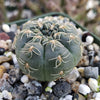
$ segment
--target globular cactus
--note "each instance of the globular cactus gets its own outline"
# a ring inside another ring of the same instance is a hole
[[[67,18],[60,16],[53,17],[49,16],[49,17],[40,18],[35,20],[31,20],[25,23],[22,30],[16,37],[16,43],[15,45],[16,49],[16,54],[20,67],[21,70],[26,74],[37,80],[44,81],[49,81],[57,79],[66,75],[70,72],[72,71],[73,67],[75,67],[79,61],[81,56],[82,51],[81,48],[82,47],[80,39],[78,36],[78,33],[76,28],[75,27]]]

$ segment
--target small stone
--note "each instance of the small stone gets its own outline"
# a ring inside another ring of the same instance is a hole
[[[3,73],[3,69],[0,69],[0,78],[2,78],[4,71]]]
[[[86,79],[84,78],[81,79],[81,84],[86,84]]]
[[[88,48],[88,50],[94,50],[93,45],[89,45]]]
[[[3,98],[8,100],[12,100],[12,94],[6,90],[3,90],[2,93]]]
[[[39,82],[35,81],[30,82],[24,84],[24,85],[27,89],[28,90],[28,94],[31,95],[31,94],[34,95],[40,95],[42,91],[42,86]]]
[[[94,62],[93,67],[98,67],[99,74],[100,76],[100,61],[96,62]]]
[[[60,97],[64,95],[64,94],[68,95],[67,94],[71,93],[71,86],[68,82],[64,81],[62,81],[53,86],[53,92],[55,96]]]
[[[73,91],[76,93],[78,93],[78,91],[80,83],[77,81],[75,81],[71,86]]]
[[[57,83],[53,81],[52,81],[48,83],[48,87],[51,87],[55,85]]]
[[[87,18],[90,20],[96,19],[95,18],[97,14],[92,10],[89,10],[88,14],[87,12]]]
[[[1,33],[0,34],[0,40],[4,40],[5,41],[11,38],[5,33],[3,32]]]
[[[7,46],[6,41],[2,40],[0,40],[0,48],[4,48],[6,51],[8,48],[8,44]]]
[[[15,36],[14,32],[9,32],[7,33],[11,40],[13,41]]]
[[[65,79],[70,83],[73,83],[75,80],[76,82],[76,80],[80,75],[80,73],[79,73],[77,68],[75,66],[74,68],[66,77],[65,75]]]
[[[91,88],[93,92],[97,91],[99,87],[98,85],[98,81],[97,80],[93,78],[89,78],[88,80],[88,84],[90,88]]]
[[[5,66],[1,65],[0,64],[0,69],[4,70],[2,71],[5,72],[6,70]]]
[[[79,90],[78,90],[81,94],[86,95],[91,92],[90,88],[86,85],[84,84],[80,84],[79,86]]]
[[[78,93],[79,97],[78,100],[86,100],[86,99],[83,95],[79,94]]]
[[[0,81],[0,91],[6,90],[10,92],[12,92],[13,88],[8,82],[5,77],[5,80],[3,77]]]
[[[19,85],[15,86],[13,90],[12,95],[14,99],[15,100],[25,100],[25,99],[27,96],[28,92],[25,86],[23,85]]]
[[[2,27],[3,31],[8,32],[10,32],[10,28],[7,24],[3,24]]]
[[[100,57],[99,56],[95,56],[94,61],[96,62],[100,61]]]
[[[95,100],[100,100],[100,92],[96,93],[94,93],[93,98],[94,96]]]
[[[73,95],[72,97],[72,95],[67,95],[63,98],[62,96],[59,100],[72,100]]]
[[[94,40],[95,39],[91,36],[87,36],[86,38],[86,42],[89,44],[92,44]]]
[[[5,62],[2,64],[6,69],[10,69],[10,64],[7,62]]]
[[[98,52],[100,48],[99,47],[96,43],[93,43],[94,50],[97,52]]]
[[[84,67],[79,67],[78,70],[81,76],[84,76]]]
[[[17,30],[17,24],[12,24],[11,26],[11,30],[12,32],[16,32]]]
[[[9,49],[13,48],[12,47],[12,42],[9,38],[9,40],[6,40],[6,44],[7,44]]]
[[[98,71],[98,67],[93,67],[89,66],[91,67],[85,67],[84,72],[85,77],[88,78],[93,78],[98,79],[98,75],[99,75]]]
[[[12,68],[9,72],[9,76],[8,81],[10,84],[14,84],[16,82],[20,80],[22,74],[19,68]]]
[[[23,75],[21,78],[21,82],[24,83],[28,83],[29,80],[27,75]]]
[[[29,96],[24,100],[42,100],[38,98],[40,97],[38,96]]]
[[[5,49],[4,48],[0,48],[0,55],[3,55],[5,51]]]

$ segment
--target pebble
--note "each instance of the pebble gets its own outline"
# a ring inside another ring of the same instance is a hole
[[[48,87],[52,87],[51,88],[55,85],[56,85],[56,82],[52,81],[48,83]]]
[[[100,100],[100,92],[96,93],[94,93],[93,96],[95,99],[96,100]]]
[[[10,32],[10,28],[9,25],[5,24],[3,24],[2,27],[3,31],[8,32]]]
[[[87,13],[87,17],[89,20],[93,20],[96,16],[97,14],[92,10],[91,10]]]
[[[10,38],[12,41],[13,43],[15,35],[14,32],[9,32],[7,33]]]
[[[2,64],[6,69],[10,69],[10,64],[7,62],[5,62]]]
[[[82,95],[78,93],[79,98],[77,99],[80,100],[86,100],[86,98]]]
[[[75,81],[71,86],[72,90],[76,93],[78,93],[78,91],[80,83],[77,81]]]
[[[79,91],[78,89],[79,93],[80,93],[84,95],[86,95],[91,92],[90,88],[85,84],[80,84],[79,87]]]
[[[93,37],[89,35],[89,36],[86,37],[86,41],[88,44],[92,44],[94,40],[94,38]]]
[[[16,32],[17,30],[17,24],[12,24],[10,29],[12,32]]]
[[[5,41],[11,38],[5,33],[3,32],[1,33],[0,34],[0,40],[4,40]]]
[[[9,72],[9,76],[8,81],[10,84],[14,84],[16,82],[20,80],[22,74],[19,68],[12,68]]]
[[[99,47],[96,43],[93,43],[93,47],[96,52],[98,52],[100,48]]]
[[[89,87],[93,90],[91,91],[95,91],[94,92],[98,90],[99,86],[98,85],[98,81],[97,80],[93,78],[89,78],[88,81],[88,83]]]
[[[0,48],[0,55],[3,55],[5,51],[5,49],[4,48]]]
[[[21,82],[24,83],[28,83],[29,80],[27,75],[23,75],[21,78]]]
[[[0,48],[4,48],[6,51],[8,49],[8,45],[7,45],[6,41],[2,40],[0,40]]]
[[[9,81],[8,83],[6,79],[4,80],[5,79],[1,80],[0,81],[0,91],[6,90],[10,92],[12,92],[13,88],[9,83]]]
[[[15,100],[25,100],[25,99],[27,96],[28,92],[25,86],[23,85],[19,85],[15,86],[13,90],[12,95],[13,96]],[[33,100],[34,100],[34,99],[33,98]]]
[[[29,96],[24,100],[40,100],[39,97],[40,96]]]
[[[71,86],[68,82],[64,81],[62,81],[60,82],[55,85],[54,85],[52,89],[53,89],[53,92],[55,96],[60,97],[66,94],[66,95],[70,93],[71,93],[71,89],[72,91]]]
[[[42,91],[42,86],[39,82],[35,81],[32,81],[32,82],[25,83],[24,86],[26,87],[28,91],[28,95],[40,95]]]
[[[72,100],[72,97],[74,96],[70,95],[66,95],[63,99],[62,97],[58,100]]]
[[[94,61],[96,62],[100,61],[100,57],[99,56],[95,56]]]
[[[84,70],[84,74],[86,78],[93,78],[98,79],[99,72],[97,71],[99,70],[98,67],[94,67],[88,66],[89,67],[85,67]]]
[[[80,73],[79,73],[77,68],[75,66],[74,68],[66,77],[65,75],[65,79],[70,83],[73,83],[75,80],[76,82],[76,80],[80,75]]]
[[[12,94],[6,90],[4,90],[3,89],[2,94],[3,99],[12,100]]]
[[[84,75],[84,67],[79,67],[78,70],[81,76],[83,77]]]
[[[7,44],[9,49],[12,49],[12,42],[9,38],[9,40],[6,40],[6,44]]]
[[[2,78],[4,71],[3,73],[3,69],[0,69],[0,78]]]
[[[88,45],[87,49],[88,47],[88,50],[92,51],[90,50],[94,50],[93,45]]]

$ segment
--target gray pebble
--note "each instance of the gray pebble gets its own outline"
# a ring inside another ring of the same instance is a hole
[[[64,81],[62,81],[58,83],[54,86],[53,87],[53,91],[55,96],[60,97],[61,97],[70,93],[71,93],[71,86],[68,82]]]
[[[24,100],[39,100],[39,96],[29,96]]]
[[[99,76],[98,69],[99,71],[98,67],[85,67],[84,70],[84,74],[86,78],[93,78],[98,79],[98,74]]]
[[[11,69],[9,73],[9,77],[8,80],[10,84],[14,84],[16,81],[20,80],[21,76],[21,73],[19,68],[15,68]]]
[[[0,80],[0,91],[6,90],[10,92],[12,92],[13,91],[13,87],[5,80]]]
[[[24,84],[24,85],[27,89],[28,90],[28,94],[31,95],[31,94],[34,95],[32,94],[36,95],[40,95],[42,91],[42,86],[39,82],[35,81],[30,82]]]

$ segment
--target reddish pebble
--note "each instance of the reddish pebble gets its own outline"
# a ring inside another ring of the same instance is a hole
[[[5,41],[11,38],[5,33],[3,32],[1,33],[0,34],[0,40],[5,40]]]

